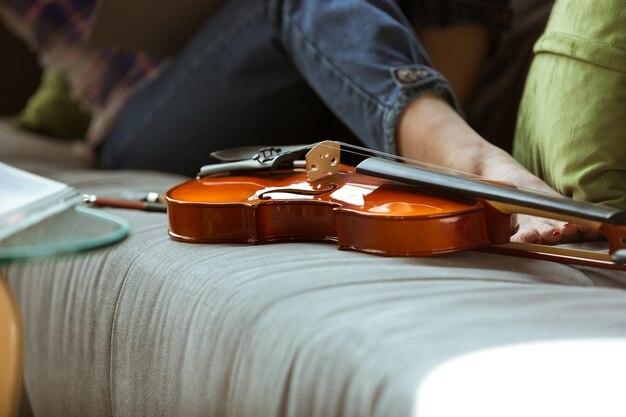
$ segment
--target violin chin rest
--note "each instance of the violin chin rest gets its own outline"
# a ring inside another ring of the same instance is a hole
[[[269,147],[280,148],[283,152],[294,151],[305,146],[306,145],[292,145],[288,146],[245,146],[218,150],[210,153],[210,157],[215,161],[224,163],[225,162],[233,162],[245,160],[251,160],[254,156],[258,154],[261,149]]]
[[[626,264],[626,249],[621,249],[616,251],[616,252],[612,254],[612,259],[615,263],[622,264]]]

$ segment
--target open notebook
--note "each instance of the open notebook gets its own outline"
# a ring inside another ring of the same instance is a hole
[[[80,201],[80,197],[74,189],[65,184],[55,181],[0,163],[0,239],[5,238],[75,205]]]
[[[82,198],[76,190],[66,184],[52,180],[0,163],[0,262],[22,259],[53,256],[87,250],[117,242],[129,233],[129,224],[125,220],[105,211],[89,208],[79,204]]]

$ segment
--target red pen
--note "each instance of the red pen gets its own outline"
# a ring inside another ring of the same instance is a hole
[[[163,203],[150,202],[144,201],[138,201],[98,196],[94,195],[83,195],[83,201],[86,203],[102,207],[108,207],[132,209],[154,212],[167,212],[167,205]]]

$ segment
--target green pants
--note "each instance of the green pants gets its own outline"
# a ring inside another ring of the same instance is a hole
[[[613,206],[626,211],[626,0],[557,0],[545,31],[535,45],[535,56],[528,77],[518,119],[513,155],[524,165],[558,191],[577,200],[584,200]]]

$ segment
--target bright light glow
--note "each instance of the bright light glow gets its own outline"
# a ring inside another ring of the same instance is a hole
[[[595,339],[547,342],[514,345],[480,351],[456,358],[435,369],[425,380],[416,397],[415,416],[420,417],[561,417],[619,417],[626,417],[626,339]]]

